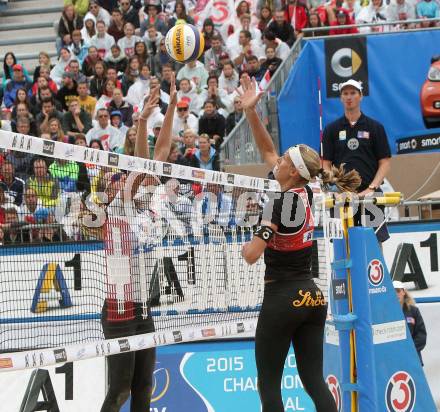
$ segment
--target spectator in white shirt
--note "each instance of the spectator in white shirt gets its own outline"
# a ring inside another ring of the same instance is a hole
[[[87,142],[89,145],[91,141],[96,139],[100,141],[105,151],[106,150],[111,151],[122,145],[124,140],[124,136],[120,133],[118,129],[110,125],[110,114],[106,108],[100,108],[97,113],[97,125],[90,129],[86,135]]]
[[[412,4],[405,0],[396,0],[387,6],[387,21],[394,21],[411,20],[416,18],[415,8]],[[393,27],[397,29],[406,28],[404,26],[408,27],[408,25],[397,25]],[[412,28],[415,25],[411,25]]]
[[[240,31],[249,31],[251,35],[251,39],[253,40],[255,44],[261,47],[262,45],[262,34],[260,30],[255,26],[254,28],[251,24],[251,16],[246,13],[240,16],[241,27],[237,27],[237,30],[231,35],[230,35],[226,41],[227,48],[237,48],[239,45],[239,41]]]
[[[246,70],[247,64],[247,56],[255,55],[259,60],[264,60],[265,56],[263,51],[259,45],[255,41],[251,39],[251,33],[245,30],[241,30],[239,36],[239,44],[238,48],[231,48],[231,58],[235,65],[242,70]]]
[[[277,57],[283,60],[285,60],[288,56],[290,52],[290,49],[288,45],[284,42],[277,38],[276,38],[275,34],[271,32],[267,29],[264,33],[264,41],[266,48],[269,47],[273,47],[275,50],[275,57]]]
[[[116,87],[116,85],[115,81],[108,79],[104,82],[102,89],[102,94],[99,99],[98,99],[95,107],[94,116],[95,117],[100,109],[103,108],[108,108],[109,105],[113,98],[113,92]]]
[[[84,20],[85,21],[89,18],[93,18],[96,22],[99,21],[103,21],[107,27],[110,25],[111,21],[111,17],[109,12],[98,4],[98,2],[94,0],[91,0],[89,6],[89,12],[85,15]]]
[[[150,89],[150,69],[149,64],[143,63],[140,70],[140,75],[133,85],[131,85],[127,92],[126,101],[134,106],[139,105],[143,100],[144,96],[148,94]]]
[[[113,36],[109,35],[106,31],[106,24],[102,21],[97,21],[96,26],[97,33],[92,37],[90,45],[96,47],[99,55],[103,60],[106,54],[110,52],[111,48],[115,43]]]
[[[198,93],[197,93],[195,85],[187,78],[182,78],[179,83],[179,90],[177,93],[177,97],[178,101],[184,100],[189,103],[189,108],[190,112],[194,113],[198,116],[201,109],[203,101],[202,102]]]
[[[233,65],[232,61],[223,64],[222,72],[219,78],[219,88],[225,90],[228,94],[232,94],[238,86],[239,78],[238,74]]]
[[[155,55],[158,51],[160,47],[160,41],[162,40],[163,36],[156,28],[157,27],[153,24],[149,25],[145,34],[142,39],[145,43],[147,47],[148,53],[151,55]]]
[[[362,24],[365,23],[376,23],[383,22],[387,21],[387,8],[383,0],[372,0],[370,4],[367,6],[362,7],[356,18],[356,23]],[[389,31],[389,26],[373,26],[371,27],[360,27],[359,30],[361,33]]]
[[[34,223],[34,214],[38,208],[42,207],[41,199],[38,198],[36,191],[32,188],[28,187],[24,193],[24,203],[20,206],[18,214],[21,222]]]
[[[124,32],[125,36],[119,40],[117,44],[128,58],[135,54],[135,44],[143,39],[133,34],[135,33],[135,28],[133,24],[127,21],[124,25]]]
[[[213,75],[208,78],[207,87],[201,92],[200,96],[201,102],[206,102],[207,100],[211,100],[215,102],[218,112],[226,118],[233,109],[233,100],[229,94],[223,89],[219,88],[219,84],[217,76]]]
[[[214,72],[219,75],[221,71],[220,58],[222,53],[226,52],[226,47],[222,43],[222,37],[219,35],[214,35],[211,40],[211,48],[204,53],[205,69],[210,73]]]
[[[177,116],[174,117],[173,124],[173,137],[175,141],[183,142],[183,133],[186,129],[191,128],[197,135],[198,131],[198,120],[194,114],[190,113],[189,108],[189,103],[185,100],[179,100],[176,106],[177,112]]]
[[[91,41],[91,40],[96,33],[96,22],[95,17],[91,14],[89,12],[84,20],[84,24],[81,30],[81,36],[84,41],[86,45],[90,45]]]
[[[187,63],[183,68],[181,68],[177,75],[177,80],[179,81],[184,78],[192,80],[196,84],[197,89],[201,89],[206,86],[207,79],[208,77],[208,73],[204,66],[200,61],[196,60],[197,61],[191,61]]]

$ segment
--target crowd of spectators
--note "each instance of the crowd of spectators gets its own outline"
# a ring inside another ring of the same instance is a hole
[[[384,0],[371,0],[370,5],[351,0],[323,3],[318,0],[309,0],[305,3],[299,0],[269,0],[237,1],[233,19],[221,27],[216,27],[209,17],[200,22],[199,2],[183,0],[162,3],[158,0],[65,0],[65,7],[56,25],[57,35],[56,45],[58,56],[54,62],[45,51],[40,52],[38,67],[25,67],[10,50],[4,57],[0,101],[2,109],[1,129],[63,142],[133,155],[138,117],[151,88],[160,87],[160,104],[149,120],[148,138],[151,157],[154,153],[154,144],[160,130],[169,99],[170,79],[175,73],[178,84],[178,101],[173,127],[173,144],[168,161],[204,169],[219,170],[219,146],[243,116],[238,87],[242,76],[255,77],[261,89],[287,56],[293,43],[301,36],[337,35],[358,32],[357,28],[337,28],[348,24],[439,17],[439,7],[435,0],[394,0],[389,4]],[[35,157],[17,152],[5,152],[0,155],[0,242],[37,241],[74,236],[63,231],[34,229],[18,233],[14,228],[19,224],[52,224],[55,220],[55,206],[64,202],[71,203],[75,194],[97,192],[104,172],[94,165]],[[171,60],[165,50],[165,36],[170,27],[183,21],[199,25],[205,38],[205,52],[199,60],[182,65]],[[329,32],[310,31],[304,34],[302,29],[331,25]],[[380,26],[361,30],[393,30]],[[400,24],[399,29],[413,26]],[[428,21],[422,27],[435,24]]]

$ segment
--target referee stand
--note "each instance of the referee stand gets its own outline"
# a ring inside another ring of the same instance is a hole
[[[329,296],[331,314],[326,326],[324,349],[324,376],[335,398],[339,412],[433,412],[437,410],[405,319],[392,284],[379,243],[372,228],[353,227],[353,211],[350,201],[344,201],[341,206],[333,199],[326,199],[326,207],[340,207],[341,235],[333,239],[334,259],[331,265],[332,272]],[[379,205],[394,205],[400,203],[400,193],[388,196],[364,199],[358,202],[371,203]]]

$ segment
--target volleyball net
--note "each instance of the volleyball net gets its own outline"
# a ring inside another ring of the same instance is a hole
[[[265,266],[262,258],[253,265],[248,265],[241,256],[242,244],[251,240],[254,227],[258,225],[261,213],[272,192],[279,190],[277,181],[206,170],[165,163],[7,132],[0,131],[0,147],[5,162],[16,177],[24,182],[23,200],[12,190],[0,190],[4,219],[0,252],[0,365],[0,371],[29,368],[188,341],[253,334],[263,296]],[[101,320],[104,302],[107,320],[115,325],[152,315],[156,332],[105,340]],[[316,239],[313,249],[312,270],[316,281],[326,295],[329,267],[329,248],[324,239]]]

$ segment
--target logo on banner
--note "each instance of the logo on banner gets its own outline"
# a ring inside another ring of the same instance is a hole
[[[118,342],[120,348],[120,352],[126,352],[130,350],[130,345],[128,339],[119,339]]]
[[[325,61],[327,85],[326,84],[327,98],[340,97],[339,85],[350,79],[358,80],[362,85],[363,89],[363,94],[369,96],[368,77],[367,44],[366,37],[361,37],[357,38],[335,39],[325,39]]]
[[[49,155],[53,155],[54,153],[55,146],[55,142],[51,141],[44,141],[43,144],[43,153]]]
[[[245,327],[243,323],[237,323],[237,332],[240,333],[244,333],[245,331]]]
[[[332,282],[332,287],[334,301],[335,300],[347,299],[347,283],[346,279],[333,279]]]
[[[235,182],[235,176],[232,174],[228,174],[227,177],[227,183],[233,185]]]
[[[171,175],[172,173],[172,165],[168,163],[164,163],[163,166],[163,174],[167,175]]]
[[[414,408],[416,397],[416,387],[413,378],[406,371],[401,371],[394,373],[388,382],[385,393],[385,399],[388,412],[411,412]]]
[[[117,167],[119,163],[119,155],[117,154],[109,153],[108,156],[108,165],[110,166]]]
[[[330,391],[334,397],[338,412],[341,412],[342,400],[341,390],[339,382],[336,376],[332,375],[328,375],[326,381]]]
[[[419,136],[412,136],[396,140],[397,148],[397,154],[403,154],[421,151],[434,150],[440,150],[440,133],[434,134],[426,134]]]
[[[56,363],[60,363],[68,361],[67,360],[67,356],[66,351],[63,347],[62,349],[57,349],[53,351]]]
[[[201,332],[203,337],[211,337],[216,336],[216,332],[215,328],[211,328],[209,329],[202,329],[202,331]]]
[[[13,363],[11,358],[0,358],[0,369],[12,368],[13,367]]]
[[[159,368],[154,371],[153,376],[153,390],[151,398],[151,403],[157,402],[164,397],[168,390],[170,385],[170,375],[168,370],[164,368]]]
[[[192,177],[202,179],[206,178],[205,177],[205,172],[201,170],[192,170]]]
[[[181,331],[173,331],[173,334],[174,340],[176,343],[184,341],[183,340],[183,339]]]
[[[268,190],[270,187],[270,180],[265,179],[264,182],[264,190]]]

